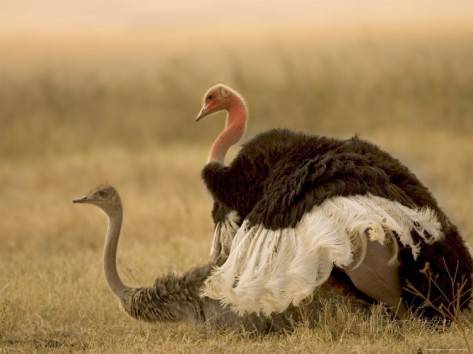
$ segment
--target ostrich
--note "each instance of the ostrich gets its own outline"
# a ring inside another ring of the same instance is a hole
[[[260,134],[244,144],[236,157],[228,166],[224,163],[226,152],[244,136],[248,118],[247,104],[240,94],[226,85],[218,84],[207,90],[196,121],[219,111],[227,111],[226,126],[214,141],[202,177],[215,202],[213,216],[216,223],[212,253],[217,265],[204,283],[203,294],[230,306],[237,313],[275,313],[283,311],[290,305],[296,305],[334,274],[345,273],[356,288],[375,301],[385,302],[401,319],[412,313],[428,319],[456,316],[458,310],[468,306],[472,287],[472,259],[456,227],[440,208],[428,189],[400,162],[376,146],[357,137],[341,140],[277,129]]]
[[[200,290],[205,280],[209,276],[211,268],[210,264],[198,267],[186,272],[183,276],[171,275],[156,279],[153,286],[133,288],[125,285],[118,274],[116,263],[116,256],[123,216],[123,208],[119,194],[113,186],[103,185],[96,188],[84,196],[72,202],[77,203],[85,203],[97,206],[105,213],[108,219],[108,227],[105,238],[104,255],[104,271],[106,280],[110,288],[119,301],[122,308],[133,318],[150,322],[170,322],[187,321],[196,324],[208,324],[219,327],[227,327],[262,333],[273,331],[281,331],[292,330],[296,324],[306,320],[315,321],[317,316],[312,309],[320,305],[314,301],[308,302],[306,306],[308,316],[304,317],[301,311],[293,307],[282,313],[267,317],[253,315],[239,316],[215,300],[200,296]]]
[[[113,186],[103,185],[96,188],[83,197],[72,201],[76,203],[85,203],[97,206],[105,213],[108,219],[108,227],[106,233],[104,251],[104,271],[106,280],[111,290],[118,299],[121,306],[129,315],[137,319],[148,321],[184,321],[201,322],[218,317],[230,323],[237,316],[228,311],[222,311],[220,304],[214,300],[200,297],[199,290],[209,273],[210,265],[194,268],[181,277],[171,275],[157,279],[152,287],[144,287],[132,288],[125,285],[118,274],[116,263],[116,256],[123,215],[123,208],[119,194]]]

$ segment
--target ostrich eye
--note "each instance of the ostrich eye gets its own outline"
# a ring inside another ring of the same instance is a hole
[[[107,192],[102,190],[98,192],[98,196],[103,198],[104,197],[108,196],[107,195]]]
[[[212,100],[213,99],[213,95],[211,94],[207,96],[207,100]]]

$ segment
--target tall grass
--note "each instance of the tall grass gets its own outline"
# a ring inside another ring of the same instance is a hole
[[[116,145],[139,148],[154,144],[177,142],[194,143],[207,142],[218,126],[210,123],[196,128],[191,121],[198,109],[203,91],[212,83],[223,81],[242,90],[249,101],[252,119],[250,134],[277,126],[317,133],[346,134],[395,129],[439,129],[464,134],[472,130],[473,48],[472,31],[444,38],[385,38],[381,36],[327,39],[308,34],[296,41],[289,36],[278,39],[272,38],[245,45],[245,39],[235,35],[223,43],[184,46],[179,50],[160,46],[152,40],[121,48],[119,38],[110,39],[111,43],[90,39],[88,45],[75,38],[77,48],[72,44],[42,45],[38,38],[27,52],[0,44],[0,54],[11,59],[0,70],[0,121],[1,127],[0,154],[10,156],[62,151],[67,152]]]

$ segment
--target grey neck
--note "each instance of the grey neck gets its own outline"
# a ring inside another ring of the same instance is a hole
[[[114,294],[121,299],[124,294],[129,288],[125,286],[120,278],[117,270],[116,259],[117,248],[119,239],[122,222],[123,214],[121,205],[110,213],[108,213],[109,220],[104,249],[104,271],[107,282]]]

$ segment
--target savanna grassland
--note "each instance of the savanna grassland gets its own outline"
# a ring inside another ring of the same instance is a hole
[[[335,34],[330,31],[283,31],[257,36],[246,33],[143,34],[1,35],[0,41],[0,352],[171,352],[373,352],[425,352],[430,349],[466,349],[465,341],[458,327],[435,330],[418,321],[394,322],[377,306],[366,316],[348,310],[348,303],[328,301],[321,309],[321,321],[313,328],[302,325],[293,333],[262,336],[197,328],[184,324],[147,324],[133,320],[120,311],[104,280],[101,261],[105,218],[93,207],[72,205],[71,200],[103,182],[113,183],[120,190],[125,208],[125,223],[119,250],[119,270],[129,285],[150,285],[155,277],[171,271],[180,272],[207,261],[212,232],[211,201],[199,177],[211,142],[224,123],[221,115],[194,124],[205,88],[220,80],[240,90],[247,97],[251,116],[248,138],[268,128],[281,127],[344,138],[357,134],[378,144],[405,162],[433,192],[468,241],[473,243],[473,28],[447,30],[373,31]],[[467,314],[461,324],[468,337],[473,338],[472,315]]]

